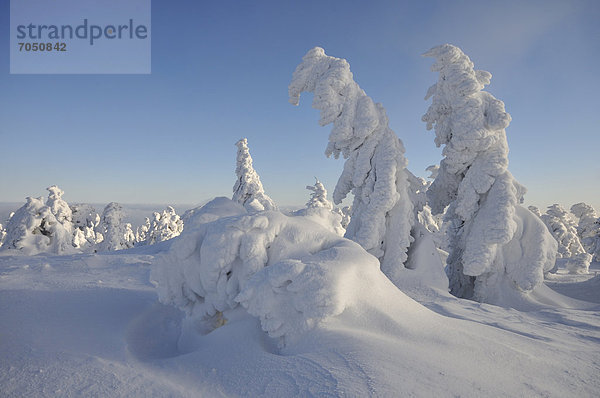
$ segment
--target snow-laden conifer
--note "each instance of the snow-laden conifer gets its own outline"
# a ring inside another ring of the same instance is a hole
[[[582,245],[586,252],[594,256],[594,261],[600,261],[600,219],[592,206],[582,202],[573,205],[570,210],[573,215],[578,219],[577,228],[577,234],[580,239]]]
[[[6,227],[6,235],[4,239],[4,243],[1,249],[16,249],[21,250],[27,254],[33,254],[48,251],[50,243],[50,232],[45,229],[45,224],[44,219],[51,215],[48,208],[44,203],[42,197],[37,198],[27,197],[26,202],[23,206],[14,212]]]
[[[143,225],[139,226],[136,230],[136,242],[141,243],[145,243],[147,239],[149,230],[150,230],[151,226],[150,219],[146,217]]]
[[[44,228],[50,233],[51,239],[51,246],[50,251],[54,253],[62,253],[70,250],[73,245],[73,235],[72,212],[67,202],[62,199],[64,192],[58,186],[54,185],[47,188],[48,193],[48,198],[46,202],[49,212],[55,217],[46,217]]]
[[[238,148],[237,155],[236,173],[237,179],[233,189],[233,195],[232,200],[241,204],[249,211],[277,210],[277,207],[271,198],[265,194],[260,178],[258,174],[253,167],[253,161],[249,151],[247,139],[242,137],[236,144]]]
[[[388,119],[383,105],[374,103],[354,80],[347,61],[326,55],[322,48],[315,47],[305,55],[293,74],[289,89],[290,104],[298,105],[301,92],[314,92],[312,107],[320,110],[320,125],[333,124],[325,154],[337,158],[341,153],[346,160],[343,171],[334,190],[333,199],[335,204],[339,204],[351,191],[354,196],[351,220],[347,228],[345,236],[355,241],[372,254],[380,259],[382,269],[392,281],[396,281],[407,257],[407,251],[412,241],[411,230],[416,218],[409,180],[413,176],[406,169],[403,144],[388,126]]]
[[[482,89],[491,81],[490,72],[475,70],[472,62],[458,47],[446,44],[432,48],[423,55],[436,58],[431,70],[439,73],[438,82],[429,88],[425,99],[432,98],[432,103],[423,119],[429,130],[435,127],[435,144],[444,147],[438,175],[427,191],[427,197],[434,213],[441,213],[449,205],[443,222],[448,224],[450,253],[447,268],[452,293],[458,296],[492,301],[501,285],[515,286],[522,291],[532,290],[543,282],[543,272],[553,268],[555,245],[538,218],[518,205],[522,200],[525,190],[508,171],[508,148],[505,131],[512,118],[505,111],[504,104]],[[508,252],[509,248],[517,247],[521,241],[528,246],[526,250]],[[501,284],[506,277],[511,283]]]
[[[589,265],[593,256],[587,253],[581,243],[577,233],[575,220],[563,207],[557,204],[549,206],[547,212],[541,217],[550,232],[558,243],[557,257],[567,259],[566,266],[570,273],[588,273]]]
[[[3,245],[5,236],[6,236],[6,229],[2,226],[4,225],[0,224],[0,248]]]
[[[100,230],[104,240],[98,244],[98,251],[113,251],[131,248],[133,246],[126,237],[127,233],[126,225],[122,222],[124,216],[122,206],[115,202],[110,202],[104,209],[101,217]]]
[[[152,244],[171,239],[179,235],[183,230],[184,226],[183,222],[173,207],[169,206],[162,213],[154,212],[153,215],[153,220],[151,225],[147,232],[146,244]]]
[[[306,208],[324,208],[328,210],[333,210],[333,205],[327,198],[327,191],[322,183],[315,177],[315,185],[313,186],[308,185],[305,189],[312,191],[311,196],[309,200],[306,204]]]
[[[344,236],[345,229],[342,225],[343,214],[339,211],[333,210],[333,205],[327,198],[327,191],[322,183],[315,177],[316,182],[314,186],[309,185],[305,188],[312,192],[309,200],[306,204],[306,207],[294,212],[293,215],[298,216],[306,216],[310,218],[314,221],[340,236]]]

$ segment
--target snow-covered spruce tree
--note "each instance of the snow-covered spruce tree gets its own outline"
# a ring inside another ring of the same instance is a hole
[[[183,222],[180,217],[176,213],[174,207],[169,206],[162,213],[154,212],[153,215],[153,221],[147,233],[146,244],[152,244],[171,239],[181,234],[183,230],[184,226]]]
[[[96,211],[94,207],[88,204],[83,204],[79,203],[70,205],[72,216],[74,231],[73,245],[85,251],[87,249],[92,249],[95,245],[103,240],[102,234],[99,230],[100,220],[101,222],[100,216]]]
[[[541,216],[541,217],[550,232],[558,242],[557,257],[567,259],[566,266],[570,273],[588,273],[589,266],[592,256],[586,252],[579,239],[575,226],[575,222],[571,215],[561,206],[557,204],[548,207],[547,213]]]
[[[127,240],[126,235],[127,232],[126,227],[122,222],[124,216],[121,205],[115,202],[111,202],[104,208],[99,228],[104,240],[98,244],[98,251],[113,251],[131,248],[133,245]]]
[[[265,193],[258,173],[254,170],[246,138],[242,138],[236,144],[238,148],[236,170],[237,179],[233,189],[233,195],[232,200],[241,204],[249,211],[277,210],[277,207],[271,198]]]
[[[64,191],[55,185],[46,188],[49,193],[46,204],[50,213],[55,217],[46,217],[44,228],[48,230],[51,236],[51,246],[50,251],[54,253],[62,253],[68,251],[73,245],[73,235],[72,212],[67,202],[62,199]]]
[[[365,93],[354,80],[347,61],[326,55],[322,48],[316,47],[307,52],[296,69],[289,87],[290,104],[298,105],[301,92],[314,92],[312,107],[320,110],[320,125],[333,124],[325,154],[337,158],[341,153],[346,160],[343,172],[338,181],[333,194],[334,203],[339,204],[351,191],[354,196],[351,220],[344,236],[355,241],[380,260],[382,270],[394,283],[398,280],[407,258],[407,251],[412,241],[411,230],[416,220],[413,192],[409,181],[416,180],[406,167],[403,144],[388,126],[388,118],[382,104],[376,104]]]
[[[4,225],[0,224],[0,248],[3,245],[4,239],[6,235],[6,231],[3,226]]]
[[[151,227],[150,218],[146,217],[143,225],[139,226],[136,230],[136,243],[140,243],[144,244],[146,242],[148,235],[148,233]]]
[[[327,198],[327,191],[322,183],[315,177],[315,185],[313,186],[308,185],[305,189],[312,191],[311,196],[309,200],[306,204],[306,208],[324,208],[328,210],[333,210],[333,205]]]
[[[327,198],[327,191],[322,183],[315,177],[316,182],[314,186],[306,186],[306,189],[312,192],[309,200],[306,204],[306,207],[297,211],[293,212],[293,216],[305,216],[311,219],[315,222],[323,226],[329,230],[340,236],[344,236],[345,229],[342,225],[342,221],[343,215],[338,211],[333,211],[333,205]]]
[[[3,245],[0,249],[16,249],[21,250],[27,254],[34,254],[47,251],[50,245],[50,232],[44,228],[44,220],[47,216],[51,216],[48,207],[44,204],[42,196],[38,198],[26,197],[26,203],[13,214],[6,226],[6,234]]]
[[[543,273],[554,267],[556,244],[539,219],[519,205],[526,189],[519,185],[508,170],[508,147],[505,130],[512,118],[505,111],[504,104],[482,89],[490,82],[491,74],[485,71],[476,71],[470,59],[457,47],[447,44],[432,48],[423,55],[437,59],[431,69],[439,74],[438,82],[429,88],[425,100],[432,98],[432,104],[422,119],[429,130],[435,127],[435,145],[444,147],[438,175],[426,193],[434,214],[441,213],[448,206],[444,220],[448,229],[450,251],[446,267],[452,293],[457,296],[492,302],[498,299],[503,286],[513,286],[524,292],[532,290],[543,282]]]
[[[586,203],[581,202],[573,205],[570,210],[573,215],[579,220],[576,228],[578,236],[586,252],[592,255],[596,254],[594,261],[600,261],[600,220],[594,208]]]

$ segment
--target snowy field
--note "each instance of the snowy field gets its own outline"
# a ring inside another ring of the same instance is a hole
[[[181,215],[172,207],[107,205],[102,212],[87,204],[67,204],[58,185],[49,186],[47,199],[29,197],[0,230],[0,396],[131,397],[265,396],[272,397],[497,397],[600,397],[600,218],[592,206],[580,201],[568,210],[555,203],[544,213],[534,206],[522,207],[526,190],[508,170],[508,144],[505,131],[512,119],[501,101],[482,89],[490,83],[491,73],[474,69],[474,63],[457,47],[447,44],[431,48],[425,55],[436,59],[431,70],[440,74],[425,96],[432,102],[422,119],[435,133],[435,145],[444,147],[440,164],[429,166],[429,182],[409,171],[403,143],[390,128],[385,108],[368,97],[356,82],[346,60],[330,56],[319,46],[307,52],[294,72],[289,87],[289,102],[298,106],[302,93],[314,93],[312,106],[320,111],[320,125],[333,125],[325,154],[346,159],[332,197],[338,206],[351,194],[353,206],[337,207],[327,199],[326,188],[317,178],[305,207],[293,211],[279,207],[265,191],[251,158],[247,138],[238,140],[233,197],[218,197]]]
[[[413,295],[422,302],[414,301],[394,287],[381,272],[356,290],[358,299],[342,313],[282,349],[261,330],[258,320],[240,311],[238,316],[230,316],[227,324],[195,340],[194,347],[185,352],[177,350],[183,315],[178,309],[158,303],[155,287],[150,283],[150,262],[170,245],[170,241],[155,245],[102,254],[16,256],[7,251],[0,255],[0,383],[3,397],[41,396],[443,396],[515,396],[594,397],[600,393],[600,277],[592,277],[600,271],[599,263],[593,263],[589,275],[570,276],[561,269],[545,284],[566,296],[554,295],[562,306],[543,306],[524,312],[455,298],[443,292],[414,290]]]

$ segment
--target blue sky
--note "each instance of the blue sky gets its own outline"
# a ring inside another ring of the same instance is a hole
[[[493,76],[488,91],[504,102],[513,119],[508,129],[511,173],[529,190],[525,203],[546,206],[555,202],[567,205],[584,200],[600,210],[600,110],[598,65],[600,61],[600,2],[596,1],[228,1],[152,1],[152,75],[9,75],[9,0],[0,0],[0,69],[0,201],[23,201],[25,196],[43,196],[45,187],[57,183],[64,191],[68,202],[197,203],[214,196],[230,196],[235,179],[235,141],[247,136],[254,163],[268,194],[279,204],[303,204],[309,196],[304,187],[319,177],[332,192],[344,162],[323,156],[330,127],[318,127],[318,112],[310,107],[311,95],[302,96],[299,108],[288,104],[287,87],[294,69],[308,49],[321,45],[329,55],[348,59],[356,81],[377,102],[381,102],[388,112],[390,126],[404,142],[411,172],[424,176],[426,166],[440,162],[441,154],[420,119],[430,103],[422,98],[438,76],[429,70],[432,60],[419,55],[432,46],[448,42],[461,47],[479,69],[489,70]]]

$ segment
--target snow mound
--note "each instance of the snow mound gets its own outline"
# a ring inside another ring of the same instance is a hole
[[[379,272],[379,262],[358,245],[331,232],[306,217],[288,217],[275,210],[221,218],[209,223],[200,224],[175,238],[168,252],[158,258],[152,270],[151,279],[156,283],[160,302],[181,308],[193,319],[199,319],[217,326],[223,312],[237,307],[241,303],[249,313],[260,318],[263,329],[274,337],[292,337],[310,329],[323,320],[341,313],[353,296],[354,287],[368,272]],[[211,210],[199,211],[198,217],[226,213],[232,206],[225,200],[219,199],[220,204],[212,203]]]

